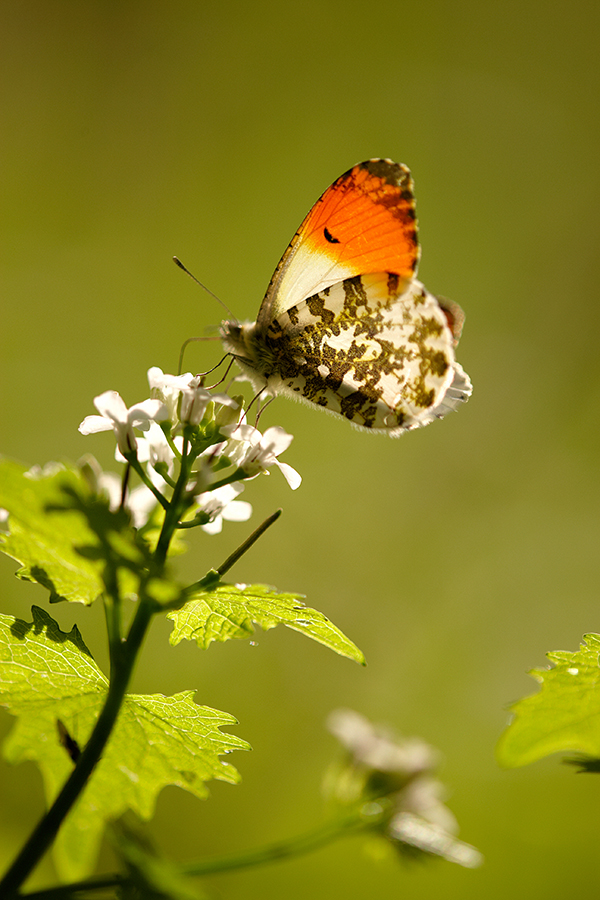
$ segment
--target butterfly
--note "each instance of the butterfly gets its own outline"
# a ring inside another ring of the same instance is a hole
[[[453,354],[465,319],[459,305],[433,295],[415,278],[419,256],[413,182],[409,169],[388,159],[372,159],[358,164],[338,178],[323,194],[305,218],[277,266],[254,323],[223,322],[220,329],[223,345],[261,396],[285,395],[315,405],[346,419],[359,428],[395,436],[427,424],[455,409],[472,394],[471,382]]]

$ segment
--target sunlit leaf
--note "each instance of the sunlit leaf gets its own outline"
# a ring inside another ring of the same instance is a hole
[[[304,605],[300,594],[280,593],[264,585],[235,585],[221,584],[212,591],[196,591],[184,606],[168,615],[174,622],[174,627],[170,640],[174,646],[184,639],[193,640],[204,650],[214,641],[250,638],[254,633],[254,624],[258,625],[265,631],[282,624],[323,644],[339,654],[364,664],[365,660],[361,651],[323,614]]]
[[[144,819],[151,817],[159,790],[172,783],[202,798],[207,795],[206,780],[215,779],[236,783],[240,776],[234,767],[219,758],[235,749],[250,749],[241,738],[221,732],[219,728],[237,723],[232,715],[193,703],[194,691],[185,691],[169,697],[162,695],[127,695],[109,741],[91,779],[60,830],[55,847],[55,860],[62,876],[74,879],[87,874],[94,861],[105,822],[131,809]],[[4,746],[6,759],[13,764],[28,759],[36,761],[42,771],[48,802],[54,798],[74,766],[64,733],[78,749],[83,750],[106,697],[107,680],[95,663],[76,628],[65,634],[45,611],[34,607],[32,623],[0,615],[0,702],[19,718]]]
[[[533,669],[529,674],[542,686],[540,691],[515,703],[512,707],[514,717],[500,741],[498,747],[498,760],[505,766],[525,765],[555,752],[574,751],[596,758],[600,756],[600,634],[586,634],[585,641],[577,652],[557,651],[546,654],[553,667]]]
[[[23,565],[16,573],[22,579],[37,582],[50,590],[50,601],[72,600],[88,604],[93,602],[103,590],[100,565],[97,561],[80,555],[75,548],[97,546],[97,540],[84,516],[76,510],[61,510],[59,514],[50,510],[65,504],[65,489],[82,493],[88,490],[78,472],[58,467],[32,477],[27,475],[25,467],[9,460],[0,460],[0,507],[8,509],[10,533],[0,535],[0,550]]]

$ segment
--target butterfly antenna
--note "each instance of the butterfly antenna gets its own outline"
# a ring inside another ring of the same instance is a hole
[[[213,292],[196,278],[175,255],[173,260],[177,266],[183,270],[188,276],[219,303],[229,315],[234,322],[238,320],[224,302]]]

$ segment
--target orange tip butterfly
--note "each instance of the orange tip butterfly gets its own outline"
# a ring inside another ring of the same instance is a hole
[[[283,395],[311,403],[345,419],[360,428],[395,436],[442,417],[468,399],[472,390],[471,381],[454,357],[464,318],[462,311],[455,303],[434,296],[415,278],[419,256],[413,183],[409,169],[388,159],[372,159],[355,165],[327,189],[302,222],[276,269],[254,323],[222,322],[221,335],[225,350],[232,355],[257,392],[270,396]]]

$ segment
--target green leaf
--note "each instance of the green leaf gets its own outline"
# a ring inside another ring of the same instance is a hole
[[[240,778],[235,768],[218,757],[235,749],[249,749],[248,743],[218,729],[236,723],[234,716],[192,702],[194,691],[185,691],[169,697],[162,695],[126,695],[114,730],[93,775],[62,827],[55,846],[55,862],[63,878],[76,879],[86,875],[95,860],[105,821],[132,809],[141,819],[151,818],[159,790],[172,783],[199,797],[207,796],[206,781],[213,778],[235,784]],[[34,607],[32,623],[0,615],[0,702],[19,718],[4,747],[7,761],[15,763],[28,759],[36,761],[42,771],[48,802],[53,800],[72,769],[73,747],[84,748],[106,697],[107,681],[92,658],[76,627],[65,634],[44,610]]]
[[[323,644],[338,653],[365,665],[364,655],[354,644],[321,613],[304,605],[302,595],[289,593],[279,593],[265,585],[238,586],[226,584],[221,584],[212,591],[195,590],[189,601],[181,608],[168,614],[175,624],[169,641],[175,645],[184,639],[193,640],[204,650],[214,641],[250,638],[254,633],[254,622],[265,631],[282,624]]]
[[[27,473],[24,467],[9,460],[0,460],[0,505],[9,511],[10,534],[0,534],[0,550],[23,565],[16,574],[19,578],[39,583],[50,590],[50,601],[71,600],[91,604],[103,590],[100,566],[97,561],[83,557],[75,548],[84,545],[97,545],[97,540],[84,516],[76,510],[49,511],[65,503],[65,489],[87,494],[85,484],[78,472],[57,466],[38,475]]]
[[[553,667],[533,669],[529,674],[541,685],[541,690],[534,695],[521,699],[511,707],[514,718],[501,738],[496,752],[501,765],[514,767],[527,764],[553,753],[564,751],[578,751],[593,757],[600,757],[600,635],[585,634],[586,643],[576,652],[559,651],[548,653],[547,657],[553,663]]]
[[[16,574],[20,578],[38,583],[49,589],[51,603],[65,600],[91,604],[104,590],[104,572],[111,570],[119,586],[122,597],[135,595],[138,590],[140,573],[149,563],[149,548],[131,526],[129,514],[125,510],[110,511],[106,498],[95,496],[79,470],[51,464],[43,471],[25,471],[24,466],[3,459],[0,463],[0,507],[8,508],[10,534],[0,534],[0,550],[24,565]]]

